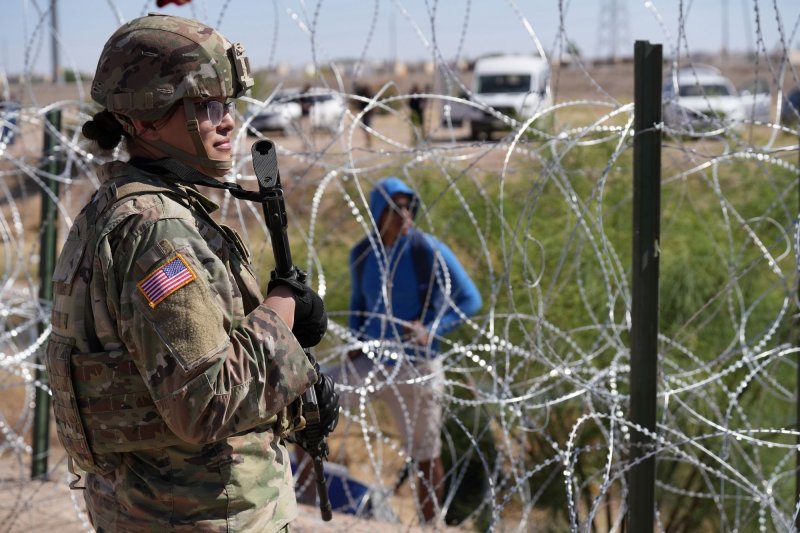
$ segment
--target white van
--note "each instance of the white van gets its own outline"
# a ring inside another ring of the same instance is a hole
[[[479,59],[475,64],[471,100],[476,103],[490,107],[505,118],[469,105],[445,102],[442,117],[443,125],[451,124],[458,126],[465,120],[469,121],[471,137],[475,139],[489,138],[492,132],[510,129],[513,120],[524,120],[553,105],[550,87],[550,66],[546,60],[537,56],[515,55],[502,55]]]

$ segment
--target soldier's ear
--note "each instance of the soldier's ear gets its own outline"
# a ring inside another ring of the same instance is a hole
[[[158,140],[159,135],[152,121],[143,121],[136,119],[131,119],[131,123],[132,123],[137,137],[141,137],[147,140]]]

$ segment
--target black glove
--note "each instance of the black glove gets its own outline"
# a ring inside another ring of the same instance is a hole
[[[307,274],[297,268],[295,277],[280,277],[273,270],[268,287],[268,294],[276,287],[281,285],[289,287],[294,292],[295,306],[293,333],[302,347],[307,348],[315,346],[321,341],[327,329],[327,316],[323,302],[319,295],[304,283]]]
[[[335,390],[333,379],[329,376],[322,373],[319,369],[318,364],[314,363],[319,377],[318,381],[313,385],[317,398],[320,414],[320,424],[323,430],[324,435],[326,436],[333,432],[338,423],[340,409],[338,393]]]
[[[332,378],[320,372],[319,366],[311,355],[307,354],[317,373],[319,380],[313,385],[317,400],[317,407],[319,411],[319,423],[310,424],[289,438],[290,442],[294,442],[313,456],[327,457],[328,449],[325,439],[337,427],[340,409],[338,395],[335,390]]]

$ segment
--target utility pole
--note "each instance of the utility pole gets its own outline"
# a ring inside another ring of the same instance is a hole
[[[744,31],[741,33],[744,35],[746,42],[746,52],[748,55],[754,52],[754,47],[752,37],[753,34],[750,22],[750,18],[752,14],[750,10],[750,2],[747,0],[742,0],[742,15],[741,19],[744,24]]]
[[[393,71],[397,66],[397,52],[396,29],[396,24],[395,15],[393,11],[389,16],[389,59],[392,65]]]
[[[52,80],[55,85],[63,85],[64,81],[59,62],[59,49],[57,36],[58,32],[57,0],[51,0],[50,6],[51,22],[51,51],[52,73]]]
[[[620,58],[619,51],[628,49],[630,45],[630,36],[627,6],[627,0],[602,0],[598,21],[598,36],[596,50],[597,57],[603,62],[616,63]]]
[[[729,49],[729,7],[728,0],[722,0],[721,7],[722,5],[722,36],[721,57],[724,61],[728,59]]]

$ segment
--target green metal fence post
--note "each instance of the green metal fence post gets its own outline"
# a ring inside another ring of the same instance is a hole
[[[796,429],[800,432],[800,354],[798,354],[796,376]],[[795,510],[800,504],[800,435],[797,439],[798,446],[796,453],[796,487]],[[800,308],[795,310],[791,337],[794,347],[800,346]],[[800,250],[795,249],[796,259],[795,257],[796,265],[795,297],[800,301],[800,270],[797,255],[800,254]],[[800,232],[800,195],[799,195],[798,209],[795,232]],[[795,515],[794,523],[796,531],[800,531],[800,513]],[[798,136],[798,167],[800,167],[800,136]],[[800,194],[800,169],[798,172],[798,191]],[[798,242],[796,237],[795,245],[797,246]]]
[[[52,276],[55,264],[57,243],[57,207],[53,199],[58,197],[58,181],[44,177],[44,188],[41,195],[40,256],[39,275],[40,281],[39,298],[41,303],[52,302]],[[37,359],[35,378],[39,385],[36,389],[32,448],[33,452],[31,473],[32,479],[46,479],[49,448],[50,398],[46,387],[48,380],[43,366],[42,349]],[[45,171],[53,175],[60,174],[61,164],[57,149],[58,141],[55,131],[61,131],[61,110],[51,110],[46,115],[43,154]],[[40,323],[39,330],[40,334],[44,331],[45,325]]]
[[[659,272],[661,131],[655,127],[661,120],[662,62],[662,45],[638,40],[635,44],[634,100],[635,105],[633,155],[633,244],[631,356],[630,387],[630,418],[635,425],[651,432],[655,431],[657,398],[658,330],[658,280]],[[638,533],[653,531],[655,499],[655,458],[652,454],[653,444],[650,436],[633,428],[630,441],[630,458],[632,466],[629,472],[627,531]]]

